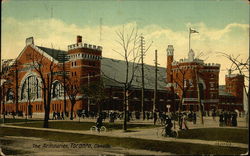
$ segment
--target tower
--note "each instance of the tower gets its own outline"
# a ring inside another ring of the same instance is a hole
[[[173,45],[168,45],[168,47],[166,51],[167,51],[167,70],[166,68],[167,72],[167,81],[168,83],[172,83],[172,64],[173,60],[174,50]]]
[[[100,75],[102,52],[102,48],[103,47],[85,43],[82,42],[82,36],[77,36],[76,40],[76,44],[69,45],[68,47],[68,51],[69,59],[68,64],[70,73],[70,80],[74,83],[73,87],[76,86],[80,86],[87,85],[91,82],[100,80]],[[75,110],[80,109],[90,110],[89,109],[90,104],[89,100],[83,99],[80,105],[77,105],[80,107],[75,107]]]
[[[226,90],[227,92],[232,94],[236,98],[236,102],[238,105],[242,105],[242,110],[243,108],[243,102],[244,86],[244,76],[242,75],[235,74],[231,74],[231,72],[230,70],[228,76],[227,74],[225,79],[226,85]]]
[[[69,59],[69,64],[71,73],[70,73],[72,77],[77,77],[80,81],[81,84],[86,83],[88,82],[88,78],[89,76],[91,80],[99,79],[100,74],[100,70],[102,53],[102,47],[85,43],[82,42],[82,36],[77,36],[76,40],[76,44],[69,45],[68,48],[68,52],[70,60]]]
[[[191,48],[188,54],[188,59],[191,63],[194,59],[194,55],[195,56],[194,52]]]

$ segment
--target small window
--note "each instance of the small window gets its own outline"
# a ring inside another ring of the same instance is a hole
[[[72,66],[73,68],[74,64],[72,61]]]
[[[75,62],[75,67],[77,64],[77,62]]]

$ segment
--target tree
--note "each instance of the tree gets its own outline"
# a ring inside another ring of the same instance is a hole
[[[243,76],[244,76],[244,77],[247,81],[248,83],[249,81],[249,57],[244,60],[242,58],[241,60],[239,59],[240,55],[235,56],[233,55],[228,54],[221,52],[217,52],[226,58],[231,62],[231,65],[229,69],[232,72],[236,71],[239,74]],[[246,94],[248,101],[249,99],[249,86],[247,86],[244,82],[244,90]]]
[[[70,101],[71,105],[70,116],[70,120],[73,120],[74,107],[77,101],[81,99],[77,99],[77,96],[80,92],[81,87],[80,89],[79,79],[76,78],[78,77],[70,76],[66,76],[66,86],[64,86],[65,89]]]
[[[45,112],[44,117],[44,121],[43,126],[44,128],[48,128],[49,126],[49,121],[48,123],[50,111],[50,106],[52,98],[52,90],[54,78],[54,76],[56,68],[58,68],[58,62],[57,64],[52,56],[51,59],[50,59],[44,56],[44,54],[41,54],[33,50],[31,54],[30,53],[29,58],[32,62],[31,67],[35,68],[34,69],[38,74],[41,81],[41,86],[43,95],[43,103]]]
[[[106,95],[105,87],[103,83],[103,80],[101,79],[98,81],[90,82],[90,83],[82,88],[84,94],[91,99],[92,99],[93,102],[95,102],[98,108],[98,113],[102,112],[103,107],[102,106],[102,102],[103,104],[104,100],[108,98],[107,93]]]
[[[19,71],[21,67],[21,62],[17,61],[19,60],[14,60],[10,59],[8,64],[5,63],[5,65],[7,69],[8,74],[8,78],[11,82],[11,84],[10,88],[12,88],[13,94],[13,100],[15,101],[16,107],[16,113],[18,113],[18,108],[19,98],[18,94],[19,86],[19,78],[18,80],[19,75]]]
[[[12,72],[13,68],[13,64],[12,66],[13,61],[14,60],[10,59],[8,60],[3,61],[3,65],[1,70],[0,88],[0,107],[2,111],[1,113],[3,113],[3,122],[5,119],[5,112],[6,112],[5,108],[5,104],[6,100],[9,100],[10,96],[11,93],[14,97],[13,92],[13,90],[12,89],[14,85],[13,74]]]
[[[132,86],[132,83],[134,79],[136,70],[138,70],[138,63],[140,60],[140,55],[139,51],[140,43],[140,39],[136,29],[133,28],[129,33],[126,33],[124,26],[123,29],[116,32],[118,38],[117,42],[120,50],[113,50],[117,53],[124,59],[125,63],[125,72],[124,70],[125,76],[124,81],[121,81],[117,80],[113,77],[106,76],[104,72],[103,75],[112,80],[122,85],[124,94],[123,105],[124,117],[123,130],[126,131],[127,129],[127,122],[128,114],[129,100],[130,90]]]
[[[181,112],[182,110],[182,105],[183,101],[186,96],[186,94],[190,86],[191,85],[187,83],[186,77],[189,71],[188,70],[183,68],[178,65],[180,64],[177,64],[176,67],[177,71],[176,69],[175,75],[173,79],[173,81],[176,85],[176,89],[177,88],[181,91],[178,93],[182,95],[178,96],[180,97],[180,101],[178,107],[178,111]]]

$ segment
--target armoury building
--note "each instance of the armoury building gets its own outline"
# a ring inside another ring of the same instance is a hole
[[[62,67],[64,68],[68,76],[75,86],[83,86],[95,81],[103,80],[105,90],[107,97],[101,104],[103,110],[123,111],[123,99],[124,95],[123,86],[116,82],[124,82],[126,65],[125,61],[102,57],[102,47],[82,42],[82,37],[77,35],[76,43],[68,46],[68,51],[59,50],[35,45],[33,37],[26,39],[26,45],[19,55],[16,59],[3,62],[2,76],[8,83],[4,87],[3,93],[5,93],[2,100],[5,104],[3,110],[3,105],[1,105],[1,113],[5,110],[6,112],[19,111],[26,113],[29,105],[33,113],[41,113],[44,111],[43,102],[43,93],[41,87],[41,79],[39,75],[32,65],[34,65],[34,60],[30,59],[35,53],[37,59],[43,57],[43,63],[41,66],[44,70],[43,75],[50,74],[49,66],[52,61],[58,66],[54,69],[54,73],[62,73]],[[244,77],[240,75],[228,74],[225,79],[226,83],[224,86],[219,86],[219,78],[220,64],[207,64],[202,60],[194,58],[194,53],[191,49],[188,54],[188,58],[178,61],[174,61],[174,49],[172,45],[167,46],[167,68],[158,67],[157,89],[157,102],[156,107],[157,111],[163,112],[167,112],[167,105],[171,105],[170,111],[177,111],[178,104],[182,99],[182,110],[189,111],[198,111],[199,107],[198,102],[198,94],[201,94],[201,101],[204,111],[219,110],[226,110],[230,111],[234,110],[243,111],[243,91]],[[65,94],[62,79],[55,75],[51,95],[52,100],[51,103],[50,111],[61,112],[65,110],[69,113],[71,105],[69,98]],[[144,65],[145,76],[144,111],[152,111],[153,107],[155,80],[155,67],[150,65]],[[131,111],[141,111],[141,71],[137,69],[130,92],[128,109]],[[93,102],[80,91],[77,95],[77,101],[74,107],[74,111],[81,110],[97,111],[97,105]],[[66,100],[66,109],[63,101]],[[198,85],[201,89],[198,93]],[[130,68],[132,64],[130,61]]]

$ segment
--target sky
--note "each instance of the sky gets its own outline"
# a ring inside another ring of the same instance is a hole
[[[83,42],[103,46],[103,56],[118,59],[124,59],[113,50],[118,48],[117,41],[118,38],[116,32],[121,30],[124,26],[126,32],[130,32],[133,28],[137,28],[139,34],[144,35],[146,48],[152,43],[145,57],[145,63],[152,65],[154,64],[154,52],[157,48],[158,54],[158,59],[160,66],[166,67],[166,49],[169,44],[174,45],[174,59],[178,61],[179,59],[186,58],[188,53],[188,43],[189,27],[196,30],[200,33],[192,34],[191,41],[191,47],[197,56],[202,54],[200,58],[205,60],[206,63],[217,63],[221,64],[220,79],[220,85],[225,84],[225,75],[230,65],[229,61],[217,52],[222,52],[236,56],[240,54],[240,60],[249,57],[249,2],[246,0],[143,0],[108,0],[104,1],[90,0],[2,0],[1,19],[1,45],[2,57],[5,59],[16,58],[25,46],[25,39],[32,36],[36,45],[59,49],[63,50],[67,50],[67,46],[76,42],[76,36],[79,35],[83,36]]]

